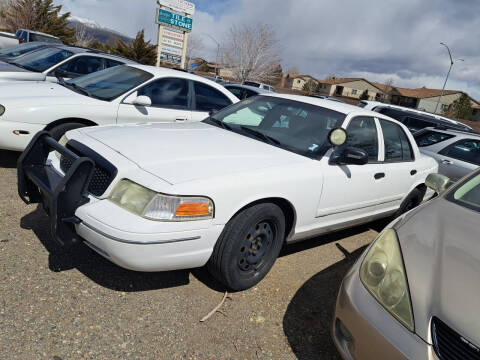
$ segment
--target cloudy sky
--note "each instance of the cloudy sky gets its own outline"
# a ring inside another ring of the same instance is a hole
[[[480,101],[480,0],[474,0],[267,0],[193,0],[197,7],[193,27],[197,37],[202,37],[204,46],[200,55],[210,59],[215,59],[216,44],[203,34],[209,34],[221,42],[231,25],[266,23],[274,28],[281,47],[282,63],[284,68],[296,67],[303,73],[322,78],[333,73],[338,77],[361,77],[380,82],[392,77],[396,86],[441,88],[450,63],[446,48],[438,43],[445,42],[451,47],[454,57],[466,60],[455,64],[447,88],[465,91]],[[140,28],[145,28],[147,35],[150,39],[156,39],[155,10],[156,0],[55,0],[75,16],[93,20],[103,25],[133,37]]]

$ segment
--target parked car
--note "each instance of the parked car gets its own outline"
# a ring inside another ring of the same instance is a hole
[[[259,88],[246,85],[236,84],[225,84],[223,86],[238,98],[242,100],[250,97],[262,94],[265,94],[269,92],[269,91]]]
[[[420,154],[412,136],[404,126],[392,119],[349,105],[301,96],[270,94],[247,99],[222,110],[199,123],[142,124],[79,129],[69,132],[58,143],[44,131],[34,138],[19,160],[19,193],[26,202],[42,202],[50,215],[54,236],[61,245],[82,241],[103,256],[122,267],[139,271],[161,271],[200,267],[207,263],[211,273],[228,288],[242,290],[255,285],[269,272],[285,242],[298,241],[376,219],[400,214],[419,204],[426,195],[425,178],[439,166],[433,159]],[[49,147],[59,153],[49,155]]]
[[[114,67],[69,81],[60,80],[58,84],[43,82],[19,82],[0,85],[0,149],[22,151],[36,133],[42,130],[50,131],[57,140],[68,130],[84,126],[149,122],[200,121],[207,117],[210,111],[217,111],[239,100],[221,86],[198,76],[179,71],[140,65]]]
[[[134,62],[125,58],[90,49],[60,45],[55,45],[38,50],[27,54],[9,63],[0,62],[0,82],[24,81],[42,81],[57,82],[59,77],[67,79],[74,78],[115,66],[123,64],[134,64]]]
[[[55,44],[64,44],[58,37],[44,33],[25,29],[18,29],[15,35],[19,40],[19,44],[34,42],[43,42]]]
[[[243,84],[244,85],[250,86],[258,88],[269,91],[270,92],[276,92],[276,91],[274,87],[267,84],[262,83],[258,82],[250,81],[244,81]]]
[[[436,159],[439,164],[439,173],[449,177],[454,181],[459,180],[476,169],[480,166],[480,134],[455,130],[441,130],[437,128],[426,128],[414,134],[415,139],[419,147],[421,152]]]
[[[6,48],[20,44],[19,43],[19,41],[17,37],[13,34],[5,32],[0,32],[0,49]]]
[[[478,326],[478,303],[480,289],[477,281],[480,275],[480,248],[478,244],[478,224],[480,220],[480,170],[445,191],[449,179],[440,175],[432,175],[426,182],[441,195],[394,221],[383,231],[364,253],[344,278],[337,300],[333,328],[333,339],[344,359],[426,359],[478,359],[480,355],[480,332]]]
[[[463,131],[476,132],[470,127],[462,123],[442,116],[421,111],[414,109],[372,101],[361,101],[359,106],[363,108],[384,114],[401,122],[408,127],[411,132],[413,133],[427,127],[439,127]]]
[[[15,59],[30,52],[32,52],[49,46],[49,43],[35,42],[29,43],[21,44],[0,50],[0,61],[6,62],[10,62],[15,61]]]

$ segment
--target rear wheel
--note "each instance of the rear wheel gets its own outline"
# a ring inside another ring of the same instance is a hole
[[[66,132],[77,128],[85,127],[86,125],[81,123],[77,123],[71,122],[73,123],[66,123],[58,125],[50,129],[50,133],[53,138],[58,141]]]
[[[277,258],[283,245],[285,230],[285,219],[282,210],[275,204],[266,203],[253,206],[237,214],[226,226],[215,246],[208,264],[209,272],[218,280],[230,289],[238,291],[248,289],[262,280],[270,270]]]

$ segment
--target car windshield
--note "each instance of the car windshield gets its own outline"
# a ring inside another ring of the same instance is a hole
[[[101,100],[110,101],[144,83],[153,77],[151,73],[132,67],[123,65],[110,68],[65,82],[65,86],[71,86],[75,89],[88,95],[97,98]]]
[[[63,42],[59,39],[54,37],[48,36],[43,35],[35,33],[30,33],[30,37],[29,41],[32,42],[46,42],[51,43],[60,44]]]
[[[39,48],[45,46],[44,44],[40,43],[26,43],[28,44],[24,44],[18,45],[4,49],[0,50],[0,56],[10,57],[14,57],[19,56]]]
[[[263,96],[257,96],[242,101],[226,108],[208,118],[204,122],[235,132],[308,157],[317,158],[323,155],[329,147],[328,136],[331,130],[342,125],[346,115],[329,109],[301,102],[277,97]]]
[[[54,47],[39,50],[25,55],[15,61],[15,65],[17,65],[28,70],[36,72],[43,72],[48,69],[55,65],[72,56],[74,54],[70,51]]]
[[[480,212],[480,173],[468,179],[453,192],[449,194],[447,198],[452,201],[462,206],[466,207],[475,211]]]

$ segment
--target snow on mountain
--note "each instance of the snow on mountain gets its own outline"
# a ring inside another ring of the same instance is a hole
[[[90,19],[83,18],[76,16],[70,16],[68,20],[72,22],[74,22],[79,23],[92,28],[103,29],[105,28],[95,21]]]

